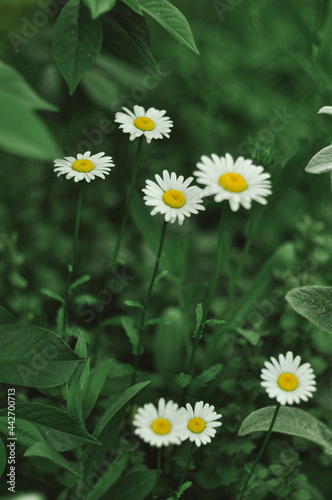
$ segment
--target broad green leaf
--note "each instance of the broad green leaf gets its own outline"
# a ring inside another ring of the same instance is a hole
[[[199,375],[196,376],[190,385],[190,394],[194,394],[197,390],[202,388],[206,386],[209,382],[213,381],[220,373],[222,369],[222,365],[221,364],[217,364],[205,370]]]
[[[143,305],[139,302],[137,301],[127,300],[124,302],[126,306],[137,308],[144,309]]]
[[[88,383],[90,376],[89,378],[90,372],[90,357],[86,362],[82,371],[81,375],[79,379],[79,385],[82,392],[84,391]]]
[[[0,324],[1,326],[11,324],[18,324],[18,320],[7,311],[7,310],[0,306]]]
[[[313,323],[320,328],[329,333],[332,333],[332,287],[326,286],[306,286],[294,289],[287,293],[286,299],[293,309],[298,313]]]
[[[72,449],[80,445],[89,444],[100,444],[96,438],[90,435],[82,425],[75,419],[71,417],[68,413],[61,409],[41,403],[32,402],[16,403],[16,418],[31,423],[39,431],[43,438],[50,447],[57,451],[63,451]],[[0,417],[6,416],[7,409],[0,410]]]
[[[56,63],[60,71],[64,77],[68,85],[70,94],[73,94],[83,74],[92,66],[100,51],[102,42],[102,31],[99,19],[92,21],[88,8],[78,0],[70,0],[62,9],[58,17],[53,30],[53,55]]]
[[[15,424],[15,436],[17,439],[17,443],[25,447],[29,447],[38,442],[45,442],[44,438],[40,432],[33,423],[24,420],[16,417]],[[8,419],[7,415],[3,417],[0,416],[0,432],[6,437],[8,437]]]
[[[23,456],[28,457],[36,456],[48,459],[59,466],[65,469],[77,477],[77,469],[76,464],[72,463],[67,460],[59,453],[46,444],[42,442],[38,442],[33,444],[30,448],[27,449]]]
[[[139,2],[138,0],[122,0],[122,2],[126,4],[130,7],[136,12],[142,15],[142,11],[140,7]]]
[[[6,466],[7,460],[7,454],[6,449],[2,440],[0,438],[0,477],[1,477],[3,473]]]
[[[177,373],[183,368],[183,357],[182,353],[184,344],[187,338],[189,327],[187,319],[181,311],[175,307],[167,307],[163,313],[161,319],[168,322],[158,326],[153,346],[154,352],[154,362],[159,374],[164,374],[165,376]]]
[[[112,11],[110,16],[106,16],[103,20],[104,36],[108,46],[112,47],[112,54],[122,60],[131,62],[136,66],[140,66],[146,70],[146,67],[155,69],[156,73],[160,73],[159,69],[150,49],[149,34],[147,26],[144,17],[135,12],[124,3],[118,2],[116,6]]]
[[[118,456],[109,466],[97,482],[93,487],[89,493],[86,500],[99,500],[113,485],[120,477],[123,471],[126,469],[129,458],[129,451]],[[110,498],[107,494],[107,498]]]
[[[309,162],[305,169],[306,172],[314,174],[318,174],[327,172],[332,170],[332,145],[324,148],[315,155]]]
[[[11,95],[0,89],[0,148],[12,154],[37,159],[48,160],[52,160],[62,155],[54,139],[46,126],[36,113],[27,107],[23,106],[21,100],[17,96]]]
[[[1,90],[11,96],[15,97],[20,104],[31,110],[36,109],[52,111],[56,111],[57,108],[40,97],[35,92],[20,74],[17,70],[0,60],[0,86]]]
[[[91,277],[90,275],[84,275],[73,282],[70,287],[69,290],[71,292],[76,288],[85,283],[89,281],[90,281]]]
[[[139,335],[134,325],[133,320],[132,318],[126,316],[122,316],[124,317],[121,317],[121,324],[123,327],[131,344],[132,344],[132,352],[135,356],[137,353],[139,342]]]
[[[199,52],[197,48],[188,22],[182,13],[173,5],[166,0],[140,0],[140,5],[142,9],[152,17],[164,28],[169,32],[178,43],[189,48],[199,55]]]
[[[95,373],[91,378],[91,383],[87,384],[83,394],[82,403],[82,410],[83,418],[86,419],[89,415],[93,408],[97,400],[107,378],[112,360],[108,360],[98,368]]]
[[[63,304],[65,302],[63,297],[60,296],[60,295],[53,291],[45,288],[44,288],[40,290],[42,294],[57,301],[58,301]]]
[[[80,359],[59,336],[48,330],[34,326],[21,324],[18,323],[1,330],[0,341],[0,348],[1,352],[0,365],[0,382],[31,387],[55,387],[64,383],[69,379]]]
[[[136,384],[128,388],[120,395],[116,399],[105,412],[100,419],[93,433],[94,437],[98,438],[100,434],[109,421],[139,392],[148,385],[151,381],[145,381]]]
[[[279,410],[273,429],[273,431],[295,436],[305,438],[321,446],[327,454],[332,455],[332,431],[325,424],[314,417],[309,413],[303,410],[286,406],[282,406]],[[276,406],[269,406],[253,412],[243,421],[239,431],[239,435],[243,436],[253,432],[264,431],[268,431]]]
[[[109,489],[107,493],[109,499],[124,500],[144,500],[151,492],[155,483],[157,471],[155,470],[148,470],[146,471],[138,471],[123,475],[112,488]]]
[[[84,0],[84,2],[90,10],[92,18],[92,19],[96,19],[98,17],[102,14],[111,10],[116,4],[117,0]]]

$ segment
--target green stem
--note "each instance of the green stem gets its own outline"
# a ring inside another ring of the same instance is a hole
[[[139,160],[141,152],[143,142],[144,134],[138,139],[137,149],[133,165],[132,172],[131,182],[127,193],[126,202],[126,206],[124,214],[122,220],[121,224],[120,229],[113,253],[109,264],[108,275],[107,273],[106,287],[111,277],[112,273],[116,267],[119,252],[123,236],[126,226],[132,200],[135,188],[138,170]]]
[[[153,490],[152,499],[154,500],[158,498],[158,497],[156,494],[157,489],[161,473],[161,447],[158,448],[157,463],[157,473],[155,482]]]
[[[75,228],[73,244],[70,265],[68,266],[69,270],[67,280],[65,295],[65,299],[63,308],[64,308],[63,314],[62,325],[62,334],[65,330],[65,326],[67,322],[68,310],[68,305],[70,292],[70,288],[72,281],[72,275],[73,277],[75,259],[79,228],[80,223],[82,202],[84,189],[84,181],[81,181],[77,203],[77,207]]]
[[[184,481],[190,465],[191,459],[195,448],[195,444],[194,440],[191,444],[190,451],[189,449],[189,454],[186,466],[181,477],[179,485],[177,490],[176,497],[179,498],[178,495],[181,487]]]
[[[249,236],[246,241],[245,245],[241,259],[240,264],[235,274],[234,278],[231,282],[230,287],[228,299],[226,303],[225,310],[226,311],[227,311],[231,308],[233,304],[234,296],[237,286],[239,280],[245,267],[252,242],[252,236]]]
[[[220,275],[222,263],[224,259],[223,253],[224,247],[224,235],[226,222],[229,211],[229,207],[230,206],[226,205],[223,211],[220,219],[218,239],[217,256],[217,261],[216,268],[213,280],[207,300],[205,305],[202,319],[198,329],[192,349],[191,355],[188,366],[187,372],[191,377],[194,365],[194,362],[200,339],[204,329],[204,325],[208,315],[212,300],[216,290]],[[182,398],[182,403],[184,403],[187,393],[189,385],[187,385],[184,390]]]
[[[248,475],[247,479],[242,490],[242,497],[244,497],[245,496],[248,485],[256,467],[261,457],[261,456],[265,449],[268,442],[273,429],[274,424],[281,405],[278,403],[275,410],[270,426],[268,430],[264,441],[260,451],[253,465],[251,470]]]
[[[158,271],[162,253],[167,226],[168,222],[164,221],[162,228],[160,241],[157,255],[154,269],[151,281],[146,296],[141,314],[139,327],[138,330],[139,341],[138,342],[137,351],[134,363],[134,372],[132,378],[132,385],[134,385],[136,380],[138,364],[139,360],[143,334],[145,323],[146,314],[149,303],[150,297],[154,286]]]

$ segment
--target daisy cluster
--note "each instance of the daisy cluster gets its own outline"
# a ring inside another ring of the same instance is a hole
[[[186,407],[179,408],[177,404],[170,400],[166,403],[164,398],[160,398],[157,407],[149,403],[138,409],[134,417],[133,424],[136,428],[135,433],[150,445],[159,447],[174,444],[179,445],[183,441],[188,439],[193,442],[198,446],[209,443],[216,433],[216,427],[223,425],[218,421],[222,415],[215,413],[213,405],[205,404],[201,401],[196,403],[193,408],[189,403]]]

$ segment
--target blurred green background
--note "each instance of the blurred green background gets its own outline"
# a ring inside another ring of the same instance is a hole
[[[85,330],[88,343],[94,338],[96,320],[87,321],[97,293],[104,285],[106,269],[120,224],[136,145],[113,125],[114,114],[123,106],[130,108],[135,104],[165,110],[174,123],[171,138],[144,144],[134,209],[120,254],[130,279],[119,294],[115,294],[103,313],[106,318],[128,313],[124,300],[142,300],[151,274],[162,218],[151,218],[140,197],[146,180],[165,169],[190,177],[202,154],[229,154],[251,158],[271,172],[274,193],[265,211],[256,206],[250,214],[244,210],[231,214],[225,239],[226,251],[233,273],[240,261],[250,218],[259,217],[248,262],[236,299],[243,314],[237,325],[260,335],[255,347],[237,332],[225,332],[216,349],[216,337],[208,337],[198,356],[198,372],[219,361],[225,366],[221,374],[204,392],[204,398],[222,410],[224,421],[219,441],[202,451],[204,466],[190,478],[198,483],[198,491],[189,490],[188,498],[235,498],[237,484],[244,476],[243,457],[252,457],[253,438],[236,438],[240,422],[252,411],[269,403],[258,383],[259,371],[266,357],[291,349],[311,361],[320,382],[317,396],[306,406],[317,417],[331,425],[331,339],[294,314],[285,302],[284,294],[298,285],[331,283],[331,192],[328,174],[317,176],[306,174],[303,168],[318,150],[332,143],[332,118],[316,114],[320,107],[332,104],[331,40],[332,34],[332,7],[329,1],[312,2],[264,0],[231,1],[179,0],[172,2],[185,14],[191,26],[200,56],[177,44],[157,23],[147,18],[152,52],[160,73],[133,49],[125,53],[108,28],[111,13],[103,15],[104,39],[102,53],[93,67],[83,78],[72,97],[52,57],[52,30],[56,16],[47,14],[47,22],[36,28],[36,12],[43,10],[39,2],[30,0],[0,0],[1,16],[0,58],[17,69],[40,96],[57,107],[59,112],[40,112],[64,155],[91,150],[112,156],[116,166],[104,182],[99,180],[86,186],[77,256],[76,275],[91,274],[91,282],[83,286],[71,312],[72,320]],[[0,284],[1,304],[19,317],[54,329],[57,304],[39,292],[44,287],[63,294],[71,249],[76,209],[77,185],[53,174],[52,162],[29,159],[1,152],[2,178],[0,184]],[[185,368],[181,355],[188,348],[196,304],[204,298],[213,274],[220,206],[209,200],[204,213],[169,229],[163,265],[170,272],[156,290],[150,315],[169,317],[178,328],[158,332],[153,340],[146,338],[147,347],[143,365],[155,384],[151,397],[166,389],[170,397],[177,395],[171,377]],[[301,453],[302,471],[284,468],[280,474],[270,470],[264,491],[257,489],[257,498],[320,499],[317,487],[328,500],[332,490],[329,470],[332,462],[316,446],[287,439]],[[105,358],[111,355],[120,363],[132,362],[128,340],[119,326],[114,327],[101,339]],[[212,308],[216,318],[223,314],[228,291],[227,276],[224,272]],[[118,391],[127,380],[118,364],[107,390]],[[274,439],[266,456],[270,464],[281,452],[284,444]],[[279,247],[280,253],[259,275],[259,271]],[[298,497],[294,484],[305,484]]]

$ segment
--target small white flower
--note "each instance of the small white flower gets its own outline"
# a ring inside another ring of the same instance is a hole
[[[326,114],[330,114],[331,116],[332,112],[332,106],[325,106],[321,108],[318,112],[319,113]]]
[[[271,362],[265,362],[265,368],[262,369],[261,374],[263,380],[260,384],[264,387],[270,398],[276,398],[279,403],[283,405],[288,404],[299,403],[301,399],[307,402],[309,397],[312,397],[313,393],[316,389],[315,376],[309,362],[300,366],[301,359],[300,355],[293,358],[293,353],[289,351],[286,356],[279,354],[279,363],[275,358],[271,357]]]
[[[203,190],[196,186],[189,186],[193,179],[193,176],[185,180],[183,176],[177,177],[173,171],[170,175],[168,171],[164,170],[162,179],[158,174],[155,177],[158,183],[148,180],[146,182],[146,187],[142,190],[145,194],[144,199],[146,206],[154,206],[151,215],[159,213],[164,214],[165,221],[173,223],[177,220],[181,226],[185,218],[198,213],[198,210],[206,210],[202,203]]]
[[[223,415],[215,413],[213,405],[205,404],[201,401],[196,403],[194,408],[188,403],[186,404],[186,408],[182,408],[183,428],[181,434],[181,439],[184,440],[188,439],[195,442],[197,446],[211,442],[211,438],[215,436],[217,427],[223,424],[217,421]]]
[[[57,176],[66,175],[66,179],[74,178],[75,183],[85,179],[88,183],[96,177],[100,177],[104,179],[114,165],[111,156],[102,156],[106,153],[102,152],[91,156],[91,151],[88,151],[83,154],[77,154],[77,158],[73,157],[66,157],[63,159],[58,159],[54,160],[54,171],[57,172]]]
[[[136,428],[135,433],[150,445],[159,447],[164,445],[166,446],[170,444],[181,444],[179,429],[181,429],[181,413],[177,404],[170,400],[166,403],[164,398],[160,398],[158,404],[158,409],[153,404],[149,403],[138,409],[134,417],[133,424]]]
[[[271,189],[270,174],[264,172],[263,166],[254,166],[250,160],[239,157],[235,162],[230,154],[226,153],[225,157],[220,157],[213,153],[211,157],[203,155],[201,160],[197,165],[198,170],[193,173],[197,178],[197,182],[206,186],[204,190],[204,196],[214,195],[214,201],[219,202],[224,200],[228,200],[232,211],[237,211],[241,205],[247,209],[251,209],[251,201],[254,200],[262,204],[267,204],[265,197],[272,193]]]
[[[174,123],[166,116],[164,116],[166,112],[165,110],[158,110],[152,107],[146,111],[142,106],[134,105],[134,112],[133,112],[126,108],[122,108],[125,112],[117,112],[114,121],[120,124],[119,128],[123,129],[123,133],[129,133],[131,141],[143,135],[146,137],[147,143],[150,143],[152,139],[162,139],[164,136],[169,138],[169,133]]]

